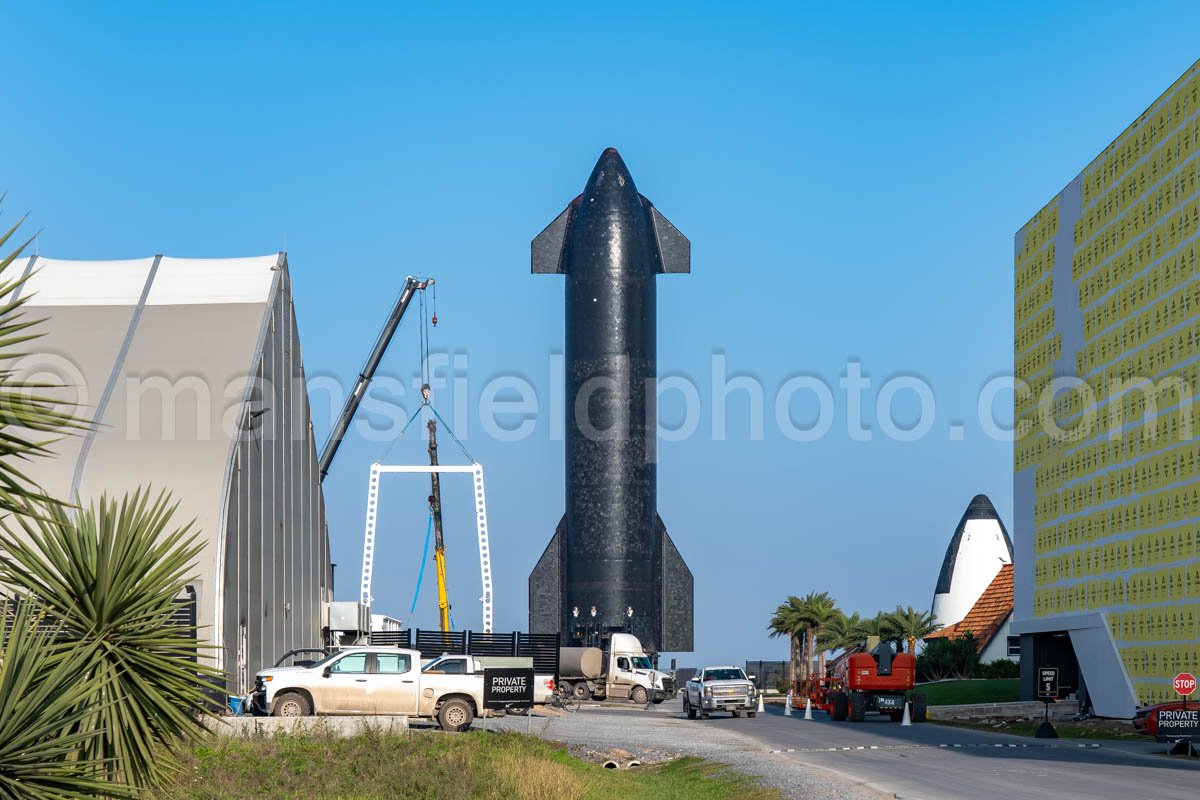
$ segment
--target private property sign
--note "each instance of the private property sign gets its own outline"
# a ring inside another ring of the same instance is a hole
[[[1184,672],[1176,676],[1173,684],[1175,692],[1183,697],[1187,697],[1194,693],[1197,687],[1197,680],[1195,676],[1190,673]]]
[[[483,701],[486,708],[493,709],[503,709],[511,706],[531,708],[533,704],[534,671],[530,669],[510,668],[484,669]]]
[[[1157,740],[1162,741],[1176,741],[1182,739],[1200,739],[1200,708],[1174,709],[1163,708],[1158,711],[1157,720]]]

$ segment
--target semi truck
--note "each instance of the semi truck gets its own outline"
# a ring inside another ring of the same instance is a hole
[[[591,647],[565,647],[560,649],[560,669],[559,682],[563,689],[579,700],[628,700],[638,704],[659,703],[674,694],[674,682],[671,676],[655,669],[637,637],[631,634],[613,633],[608,640],[606,649]]]

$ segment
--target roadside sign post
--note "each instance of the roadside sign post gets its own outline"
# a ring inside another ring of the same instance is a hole
[[[1183,672],[1174,677],[1173,686],[1175,692],[1183,698],[1183,710],[1161,709],[1157,712],[1157,737],[1159,741],[1171,742],[1173,746],[1169,752],[1173,755],[1190,755],[1193,751],[1193,743],[1200,734],[1200,709],[1188,709],[1187,698],[1197,690],[1197,679],[1192,673]]]
[[[1059,670],[1055,667],[1039,667],[1038,676],[1037,696],[1045,705],[1045,712],[1044,719],[1035,732],[1035,738],[1058,738],[1057,732],[1049,720],[1049,704],[1057,700],[1059,688]]]

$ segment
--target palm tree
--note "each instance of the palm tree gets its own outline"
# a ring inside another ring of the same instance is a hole
[[[29,599],[72,634],[85,665],[75,674],[91,676],[75,684],[79,704],[91,711],[77,728],[79,733],[100,732],[78,742],[85,760],[103,762],[108,780],[140,788],[161,785],[174,766],[163,750],[204,733],[203,716],[216,708],[209,695],[221,673],[196,661],[195,630],[172,624],[177,598],[191,581],[194,564],[203,547],[189,527],[175,528],[171,520],[175,507],[164,493],[153,499],[140,490],[118,502],[104,497],[92,507],[76,510],[73,517],[59,504],[32,509],[3,523],[0,537],[0,581]]]
[[[790,596],[784,602],[778,606],[768,626],[771,638],[785,636],[789,637],[790,651],[789,669],[788,680],[789,686],[794,686],[797,678],[797,670],[800,659],[802,640],[805,630],[805,620],[802,601],[798,597]],[[801,679],[808,676],[802,674]]]
[[[902,637],[907,642],[907,652],[915,653],[916,641],[939,629],[933,614],[919,611],[910,606],[903,608],[898,605],[895,610],[886,615],[889,624],[898,637]]]
[[[825,650],[817,646],[822,637],[824,630],[840,613],[833,598],[826,592],[810,592],[801,602],[806,632],[806,673],[810,675],[814,660],[818,660],[818,676],[824,676],[825,664]]]
[[[847,615],[839,610],[826,626],[821,643],[825,650],[830,652],[845,651],[861,645],[864,637],[860,635],[862,620],[861,615],[857,612]]]

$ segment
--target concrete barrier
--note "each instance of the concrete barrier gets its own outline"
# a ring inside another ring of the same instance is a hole
[[[1034,701],[1018,701],[1012,702],[938,706],[928,706],[927,711],[928,718],[932,720],[978,720],[982,719],[1009,720],[1020,718],[1032,718],[1041,719],[1045,712],[1045,704]],[[1078,701],[1060,701],[1050,704],[1050,716],[1052,720],[1070,719],[1080,711]]]
[[[219,736],[243,737],[270,736],[280,734],[321,734],[342,737],[356,736],[368,731],[384,733],[406,733],[409,728],[409,718],[401,716],[330,716],[289,718],[277,717],[227,716],[210,722],[208,727]]]

